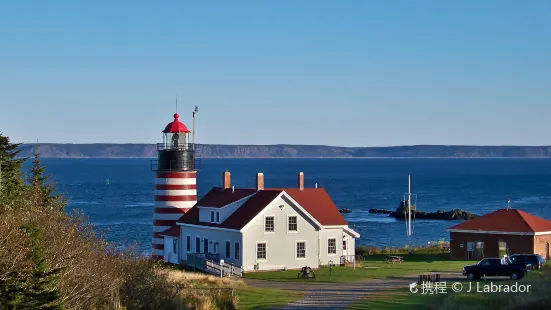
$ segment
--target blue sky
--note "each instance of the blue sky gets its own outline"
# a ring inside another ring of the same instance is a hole
[[[171,121],[177,95],[181,117],[190,127],[192,107],[199,105],[196,140],[202,143],[240,144],[320,144],[354,146],[410,145],[414,144],[551,145],[551,1],[341,1],[273,0],[269,1],[58,1],[0,1],[0,130],[17,142],[61,142],[80,143],[103,142],[158,142],[165,125]]]

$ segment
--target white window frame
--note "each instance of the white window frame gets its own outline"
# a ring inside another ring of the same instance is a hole
[[[192,236],[188,234],[187,236],[186,234],[186,243],[187,243],[189,239],[189,244],[186,244],[186,253],[191,253],[192,251]],[[188,249],[189,246],[189,251]]]
[[[336,256],[338,251],[337,240],[339,238],[333,237],[328,237],[327,240],[327,245],[326,249],[328,257],[329,256]],[[329,250],[329,240],[331,240],[334,239],[335,241],[335,253],[330,253]]]
[[[295,243],[295,260],[306,260],[307,256],[307,241],[305,240],[296,240]],[[298,257],[298,243],[304,243],[304,251],[305,257]]]
[[[287,228],[286,227],[287,233],[298,233],[298,218],[299,218],[298,214],[291,214],[287,215],[287,224],[286,222]],[[296,223],[297,229],[296,231],[290,230],[289,229],[290,220],[288,220],[292,217],[295,217],[296,219]]]
[[[267,242],[265,241],[257,241],[255,247],[255,255],[256,261],[267,261]],[[258,245],[260,244],[264,244],[265,246],[265,258],[258,258]]]
[[[274,234],[276,230],[275,227],[275,215],[265,215],[264,218],[264,233],[269,234]],[[273,219],[273,231],[266,231],[266,219],[270,217],[274,218]]]

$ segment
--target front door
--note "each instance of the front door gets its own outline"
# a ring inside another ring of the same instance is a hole
[[[345,237],[345,239],[343,239],[342,250],[343,248],[343,254],[341,255],[346,256],[348,255],[348,241]]]

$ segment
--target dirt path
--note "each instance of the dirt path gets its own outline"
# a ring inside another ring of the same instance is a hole
[[[277,310],[327,309],[344,309],[349,305],[363,297],[367,296],[373,292],[406,287],[417,279],[416,275],[411,276],[395,277],[357,282],[347,283],[331,283],[309,282],[282,282],[247,279],[245,281],[249,286],[271,288],[301,292],[305,294],[303,298]],[[441,273],[442,281],[453,281],[461,276],[456,273]]]

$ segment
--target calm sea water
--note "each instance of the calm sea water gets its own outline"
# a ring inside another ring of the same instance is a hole
[[[422,245],[429,241],[446,240],[450,237],[445,228],[458,223],[453,221],[439,221],[417,220],[414,224],[412,237],[407,238],[405,223],[384,215],[368,214],[368,208],[395,209],[407,191],[407,175],[412,175],[412,193],[417,194],[417,208],[422,211],[447,210],[457,208],[480,214],[484,214],[507,206],[507,198],[511,197],[513,207],[551,219],[551,159],[203,159],[198,176],[198,196],[203,196],[212,186],[221,186],[222,174],[227,168],[232,174],[232,184],[238,187],[255,187],[255,173],[264,172],[266,187],[296,187],[297,172],[304,171],[306,187],[313,187],[316,183],[327,190],[338,207],[352,209],[352,213],[344,215],[352,227],[362,235],[358,244],[378,246],[403,246],[407,244]],[[123,243],[137,243],[146,254],[149,250],[151,238],[154,186],[154,173],[149,171],[149,159],[44,159],[44,163],[61,190],[70,197],[70,208],[80,208],[99,229],[108,228],[107,237],[112,241]]]

